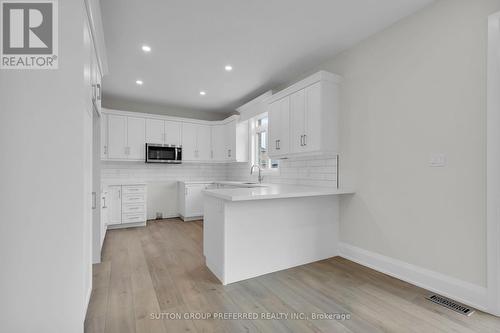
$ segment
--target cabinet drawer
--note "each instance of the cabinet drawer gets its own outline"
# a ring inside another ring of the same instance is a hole
[[[134,194],[145,193],[145,186],[140,185],[136,186],[128,186],[128,185],[122,187],[123,193],[124,195],[129,194]]]
[[[144,213],[145,209],[144,204],[140,203],[141,204],[123,204],[122,209],[122,213]]]
[[[146,220],[146,215],[143,213],[131,213],[125,214],[125,212],[122,216],[122,224],[126,223],[130,223],[145,222]]]
[[[130,194],[125,194],[124,193],[122,202],[125,204],[130,203],[144,203],[146,198],[146,197],[145,193],[136,193],[132,194],[128,193]]]

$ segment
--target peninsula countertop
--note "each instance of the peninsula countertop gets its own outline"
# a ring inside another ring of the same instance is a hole
[[[329,187],[310,186],[300,185],[268,184],[262,184],[258,187],[242,188],[212,189],[207,189],[203,191],[204,194],[210,196],[229,201],[239,201],[262,200],[271,199],[294,198],[318,196],[340,195],[347,194],[354,194],[355,192],[350,189],[341,189]]]

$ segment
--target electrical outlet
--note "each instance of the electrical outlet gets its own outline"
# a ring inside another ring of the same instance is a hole
[[[445,167],[447,163],[447,159],[445,154],[441,153],[432,153],[430,156],[429,163],[429,167]]]

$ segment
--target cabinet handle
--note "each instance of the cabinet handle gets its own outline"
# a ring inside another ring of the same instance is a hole
[[[303,146],[304,146],[304,135],[301,135],[300,140],[300,145]]]
[[[307,144],[307,135],[304,134],[303,136],[304,138],[304,146],[308,145]]]
[[[105,209],[108,208],[106,204],[106,197],[103,197],[103,202],[104,200],[103,207],[101,208]]]
[[[101,95],[101,84],[97,84],[96,86],[97,90],[97,100],[100,101],[102,96]]]
[[[279,149],[278,146],[278,140],[275,140],[275,149],[278,150]]]
[[[231,155],[231,149],[229,149],[228,152],[229,157],[231,157],[232,153]]]

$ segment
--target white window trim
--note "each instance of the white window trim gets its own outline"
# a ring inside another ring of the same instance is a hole
[[[256,148],[257,146],[257,134],[265,131],[269,134],[267,125],[258,127],[256,125],[259,119],[268,117],[268,113],[266,112],[251,118],[250,125],[250,133],[251,151],[250,149],[251,157],[251,165],[258,165]],[[280,166],[276,168],[261,169],[261,174],[265,176],[280,176]]]

